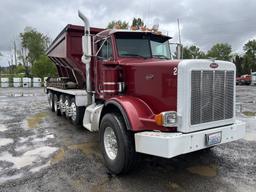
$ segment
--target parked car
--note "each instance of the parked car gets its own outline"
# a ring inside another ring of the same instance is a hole
[[[244,75],[240,76],[242,77],[237,77],[236,80],[236,85],[250,85],[252,80],[251,75],[246,74]]]

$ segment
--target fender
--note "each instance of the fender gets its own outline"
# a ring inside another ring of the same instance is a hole
[[[136,132],[148,130],[158,130],[167,131],[169,130],[161,126],[156,125],[154,118],[155,115],[149,106],[142,100],[141,99],[130,96],[115,96],[117,97],[113,97],[107,101],[106,100],[105,106],[113,105],[118,108],[124,118],[128,130],[130,130]]]

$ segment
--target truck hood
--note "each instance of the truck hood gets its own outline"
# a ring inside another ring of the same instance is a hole
[[[137,97],[144,101],[152,110],[156,114],[165,111],[177,111],[177,66],[180,61],[178,60],[169,60],[151,59],[147,59],[139,58],[137,59],[124,59],[120,61],[120,65],[123,66],[123,76],[126,87],[126,94],[132,96]]]

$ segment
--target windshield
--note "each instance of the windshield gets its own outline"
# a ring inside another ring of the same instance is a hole
[[[164,38],[161,36],[152,35],[151,33],[146,34],[142,33],[117,33],[116,36],[117,47],[119,56],[124,57],[137,57],[150,58],[169,59],[171,58],[170,54],[169,43],[168,38]]]

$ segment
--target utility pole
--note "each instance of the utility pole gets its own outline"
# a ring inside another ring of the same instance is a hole
[[[17,53],[15,40],[14,42],[14,65],[17,66]]]

